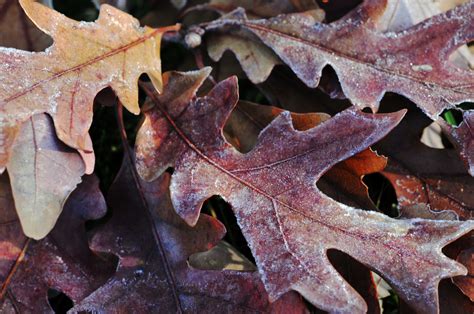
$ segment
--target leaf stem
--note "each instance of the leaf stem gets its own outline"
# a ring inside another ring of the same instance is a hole
[[[0,293],[0,300],[3,300],[8,289],[8,287],[13,277],[24,258],[27,250],[31,241],[31,238],[28,238],[23,245],[22,251],[21,251],[12,267],[9,272],[7,277],[2,285]]]

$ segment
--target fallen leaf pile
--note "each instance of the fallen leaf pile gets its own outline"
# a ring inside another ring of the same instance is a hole
[[[349,1],[227,0],[191,1],[94,1],[88,4],[98,8],[96,21],[82,23],[57,11],[56,1],[0,0],[0,275],[2,279],[0,309],[2,313],[46,312],[143,313],[367,313],[472,313],[474,309],[473,255],[474,251],[474,106],[474,75],[470,42],[474,39],[474,2],[382,0]],[[112,106],[115,110],[116,134],[101,131],[105,109]],[[120,171],[116,171],[103,152],[123,151]],[[94,147],[111,143],[114,135],[121,140],[120,149],[111,144],[95,156]],[[123,109],[142,118],[137,125]]]

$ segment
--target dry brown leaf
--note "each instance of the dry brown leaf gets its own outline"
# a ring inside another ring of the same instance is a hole
[[[377,210],[376,206],[372,202],[369,197],[367,187],[361,180],[364,175],[382,171],[385,167],[387,162],[386,158],[380,156],[368,149],[346,160],[339,163],[329,170],[318,182],[318,187],[326,194],[336,200],[352,206],[366,209]],[[252,104],[244,101],[239,101],[239,103],[229,118],[224,129],[226,137],[230,143],[234,144],[241,152],[247,152],[251,150],[257,141],[258,135],[271,121],[284,111],[275,107]],[[291,113],[294,129],[302,131],[312,128],[329,119],[329,115],[322,113],[311,113],[303,114]]]
[[[112,275],[115,269],[115,262],[106,258],[97,256],[89,249],[84,224],[86,220],[98,219],[104,216],[107,209],[102,195],[98,187],[98,179],[93,176],[86,176],[83,183],[74,191],[67,203],[58,225],[46,238],[40,241],[34,241],[25,237],[21,230],[15,210],[7,175],[0,175],[0,279],[2,283],[0,301],[0,313],[52,313],[53,311],[48,302],[48,288],[63,292],[75,302],[79,301],[103,283]]]
[[[230,203],[254,256],[264,284],[273,301],[290,290],[296,290],[311,302],[322,309],[341,312],[360,313],[367,311],[366,303],[333,267],[327,258],[327,250],[334,249],[342,251],[381,274],[414,309],[436,312],[438,308],[438,283],[443,278],[465,274],[466,268],[441,254],[441,248],[474,228],[474,222],[420,220],[396,220],[375,212],[356,209],[336,202],[316,189],[315,182],[333,165],[365,149],[385,135],[401,120],[403,112],[376,115],[357,112],[353,109],[344,111],[314,128],[304,131],[294,130],[289,112],[283,112],[262,131],[254,148],[246,154],[240,153],[227,142],[222,135],[224,124],[237,102],[237,80],[233,77],[219,83],[204,97],[194,98],[196,90],[209,73],[209,68],[198,72],[184,73],[168,72],[163,95],[159,96],[145,88],[155,106],[146,112],[146,118],[137,137],[137,166],[144,179],[153,180],[169,167],[174,167],[170,188],[172,202],[177,212],[189,225],[197,223],[203,202],[212,195],[220,195]]]
[[[139,114],[137,80],[142,73],[147,73],[157,89],[161,89],[160,39],[164,32],[177,29],[174,26],[160,29],[142,28],[135,18],[108,5],[102,5],[98,21],[91,23],[74,21],[59,13],[32,0],[20,0],[20,3],[28,16],[40,29],[54,39],[54,44],[44,52],[34,53],[0,47],[0,165],[0,169],[4,168],[9,158],[10,149],[16,137],[19,125],[34,114],[47,112],[53,119],[58,137],[69,146],[89,153],[91,149],[88,131],[92,121],[92,106],[95,95],[101,90],[110,85],[126,108],[135,114]]]
[[[136,177],[130,159],[126,156],[120,171],[109,192],[109,204],[113,210],[113,217],[92,237],[91,246],[94,250],[111,253],[119,257],[119,263],[116,273],[103,285],[78,304],[71,311],[118,313],[131,309],[133,312],[144,313],[293,313],[298,314],[306,312],[303,300],[295,293],[289,293],[279,302],[271,304],[257,273],[220,270],[200,270],[189,266],[188,258],[194,253],[207,250],[214,246],[224,235],[225,229],[219,221],[207,215],[201,215],[195,227],[188,226],[173,210],[169,194],[170,175],[166,174],[152,182],[145,182]]]
[[[474,178],[467,173],[463,164],[454,149],[437,149],[429,147],[421,143],[420,139],[423,129],[430,124],[431,120],[419,111],[416,107],[405,100],[387,98],[387,111],[409,108],[407,115],[397,128],[393,130],[390,134],[375,146],[377,151],[389,158],[388,165],[383,173],[391,182],[396,192],[399,206],[405,211],[407,216],[414,217],[419,206],[426,205],[430,209],[437,212],[447,210],[454,211],[462,220],[474,218]],[[414,214],[407,214],[413,210]]]
[[[14,143],[11,150],[11,158],[7,165],[16,209],[25,235],[35,239],[40,239],[46,236],[53,228],[69,195],[81,181],[81,177],[85,170],[84,164],[79,154],[74,150],[68,147],[57,139],[51,119],[45,114],[39,114],[29,118],[22,126]]]

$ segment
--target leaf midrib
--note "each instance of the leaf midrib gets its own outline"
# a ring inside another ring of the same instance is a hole
[[[445,89],[449,89],[461,94],[470,95],[469,93],[462,90],[470,87],[474,86],[474,84],[469,84],[457,86],[450,86],[441,84],[438,82],[426,82],[410,75],[401,73],[393,72],[388,69],[376,66],[376,65],[358,59],[351,56],[310,41],[304,39],[299,37],[292,36],[283,32],[275,30],[270,28],[264,27],[260,25],[245,21],[241,24],[249,28],[253,32],[255,30],[269,33],[273,33],[275,35],[291,39],[291,40],[298,41],[306,45],[311,46],[324,52],[328,54],[335,55],[339,56],[352,62],[360,64],[366,67],[372,68],[376,70],[384,73],[390,76],[394,76],[399,77],[413,81],[419,84],[427,87],[432,90],[434,89],[430,85],[436,86]],[[270,49],[274,49],[273,48],[266,44]]]
[[[7,103],[17,99],[25,95],[39,87],[45,84],[60,78],[70,73],[82,70],[84,68],[94,64],[118,54],[126,51],[154,37],[159,33],[164,33],[169,30],[173,29],[174,25],[169,27],[161,28],[156,29],[152,32],[138,39],[127,44],[114,49],[104,54],[95,57],[87,61],[70,68],[62,70],[47,78],[37,82],[27,87],[21,91],[3,100],[4,103]]]
[[[429,260],[417,254],[408,254],[401,248],[397,246],[392,246],[382,242],[382,243],[374,236],[361,237],[361,234],[350,232],[339,227],[331,225],[311,216],[309,216],[303,213],[283,202],[248,182],[233,174],[203,153],[197,146],[188,139],[186,135],[177,125],[168,113],[161,106],[155,94],[147,89],[147,94],[151,96],[160,112],[164,115],[175,131],[184,142],[188,146],[205,161],[224,173],[228,175],[235,180],[267,198],[274,204],[275,202],[287,208],[291,211],[336,232],[339,232],[361,241],[365,241],[369,240],[390,250],[396,251],[398,256],[403,256],[408,255],[415,256],[420,260],[432,266],[439,267],[439,265],[434,264]],[[281,230],[283,239],[286,243],[286,235]],[[278,216],[278,212],[274,214]],[[279,221],[280,227],[282,227],[280,223]]]

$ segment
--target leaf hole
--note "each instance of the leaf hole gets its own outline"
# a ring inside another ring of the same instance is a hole
[[[398,217],[399,215],[398,202],[395,190],[389,180],[379,173],[374,173],[363,176],[363,182],[368,186],[369,196],[377,208],[382,212],[387,215],[391,217]]]
[[[50,288],[47,292],[48,302],[55,313],[61,313],[59,314],[65,313],[74,306],[74,304],[72,300],[67,295],[60,291]]]
[[[211,216],[217,219],[225,225],[227,232],[223,239],[230,244],[239,252],[254,264],[255,264],[255,260],[253,256],[246,240],[242,233],[239,225],[238,225],[236,217],[230,205],[223,199],[219,196],[213,196],[204,202],[202,209],[202,212]]]

